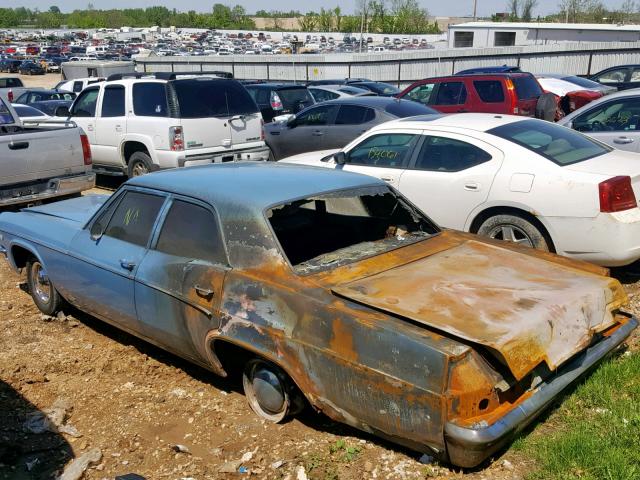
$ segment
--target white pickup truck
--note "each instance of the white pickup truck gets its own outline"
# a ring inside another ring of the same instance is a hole
[[[60,121],[22,122],[11,105],[0,97],[0,207],[12,205],[35,203],[47,199],[72,195],[91,188],[95,185],[95,175],[92,171],[91,149],[87,137],[82,130],[72,122]]]

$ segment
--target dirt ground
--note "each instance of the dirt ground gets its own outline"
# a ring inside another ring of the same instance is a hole
[[[509,449],[476,471],[464,472],[434,463],[426,464],[420,461],[420,455],[333,422],[322,415],[307,410],[287,423],[276,425],[261,420],[248,408],[238,380],[225,380],[86,315],[72,311],[55,319],[42,317],[25,290],[24,277],[12,272],[5,261],[0,261],[0,479],[45,479],[68,467],[72,460],[85,454],[100,457],[84,474],[86,479],[112,479],[119,474],[136,473],[148,479],[211,479],[239,477],[335,480],[439,478],[490,479],[518,479],[531,470],[531,462]],[[634,267],[613,273],[624,282],[631,299],[631,312],[640,314],[640,277]],[[57,419],[57,426],[42,432],[43,415],[42,411]],[[112,180],[106,186],[116,188]]]
[[[26,87],[33,88],[53,88],[56,84],[62,80],[61,74],[55,73],[51,73],[43,75],[37,75],[31,76],[15,74],[0,73],[0,78],[5,77],[16,77],[21,78],[23,83]]]

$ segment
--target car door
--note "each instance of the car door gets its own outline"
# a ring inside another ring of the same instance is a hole
[[[446,81],[438,83],[436,91],[430,97],[430,101],[429,105],[441,112],[446,113],[458,113],[471,111],[471,97],[468,92],[464,80],[457,80],[455,81]]]
[[[358,144],[345,153],[345,165],[336,167],[345,170],[369,175],[380,179],[397,188],[400,182],[400,178],[408,165],[416,145],[420,139],[420,131],[408,130],[400,132],[396,131],[378,131],[374,134],[365,138]]]
[[[445,132],[425,131],[421,143],[417,148],[417,153],[400,179],[399,190],[436,222],[442,226],[462,230],[470,213],[486,200],[495,177],[503,161],[503,155],[500,150],[482,141],[462,135]]]
[[[98,97],[100,88],[97,86],[88,88],[80,93],[72,105],[70,112],[69,119],[73,121],[80,127],[81,127],[87,136],[91,145],[95,144],[96,139],[95,134],[95,120],[97,108]],[[100,160],[94,154],[94,162]]]
[[[78,233],[71,242],[69,261],[64,267],[67,273],[69,292],[61,292],[70,296],[70,300],[84,310],[116,324],[125,329],[137,333],[142,333],[137,318],[134,299],[134,280],[137,269],[145,255],[157,217],[166,199],[164,195],[137,189],[125,189],[102,209],[89,226]]]
[[[381,122],[376,122],[376,111],[372,108],[359,105],[341,104],[334,121],[330,122],[325,128],[325,134],[322,141],[323,149],[342,148],[376,124]]]
[[[479,111],[489,113],[505,113],[509,112],[509,108],[507,100],[507,96],[503,86],[503,82],[496,79],[492,79],[488,80],[473,80],[471,83],[475,92],[480,101],[481,108],[472,108],[473,111]]]
[[[324,139],[327,126],[333,122],[338,109],[338,105],[319,105],[307,109],[302,112],[292,121],[287,125],[287,129],[282,131],[278,143],[281,158],[301,153],[320,150],[332,147],[325,147]]]
[[[615,148],[628,151],[640,152],[640,97],[630,96],[618,98],[595,105],[571,120],[571,127],[576,130],[592,137]]]
[[[136,309],[145,336],[157,343],[183,356],[202,360],[206,358],[204,339],[207,333],[219,326],[219,305],[224,277],[228,269],[225,251],[216,214],[210,206],[183,197],[173,197],[151,248],[137,270],[135,282]]]
[[[96,163],[120,166],[122,163],[120,149],[121,141],[126,130],[125,93],[125,89],[124,85],[113,84],[115,85],[107,85],[102,91],[99,113],[95,120],[95,142],[91,145],[92,153]]]
[[[617,88],[619,90],[623,90],[627,88],[630,74],[630,69],[627,67],[620,67],[618,68],[613,68],[605,71],[591,78],[593,80],[601,84]]]

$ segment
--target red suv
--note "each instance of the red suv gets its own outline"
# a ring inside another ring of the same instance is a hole
[[[542,89],[534,76],[529,73],[505,73],[501,74],[474,74],[432,78],[415,82],[400,93],[397,97],[417,101],[444,113],[475,112],[509,114],[535,117],[538,100],[543,93]]]

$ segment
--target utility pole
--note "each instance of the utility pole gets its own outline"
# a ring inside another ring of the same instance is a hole
[[[474,0],[473,13],[473,17],[474,23],[477,19],[477,0]]]

